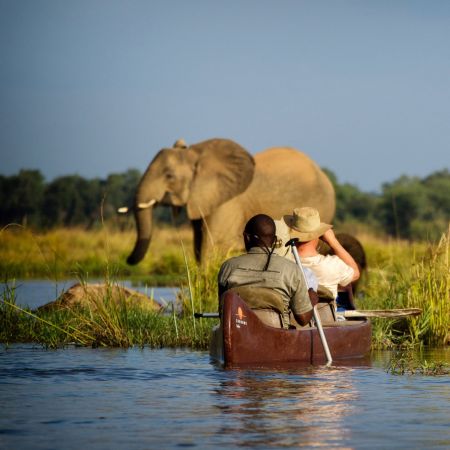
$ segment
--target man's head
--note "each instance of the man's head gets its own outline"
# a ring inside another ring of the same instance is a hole
[[[273,244],[276,238],[275,233],[276,228],[274,221],[270,216],[263,214],[259,214],[252,217],[247,223],[244,230],[244,239],[246,250],[256,246],[270,248]]]

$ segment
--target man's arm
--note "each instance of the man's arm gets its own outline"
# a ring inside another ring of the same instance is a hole
[[[227,265],[227,261],[223,263],[219,271],[218,276],[218,307],[219,313],[220,315],[222,310],[221,299],[223,294],[227,289],[228,291],[228,285],[227,281],[229,274],[229,270]]]
[[[302,326],[306,325],[312,320],[313,316],[313,308],[308,311],[303,313],[298,314],[293,311],[293,314],[297,322]],[[311,288],[309,288],[308,293],[311,305],[313,307],[318,303],[319,299],[317,293]]]
[[[218,295],[219,299],[221,298],[223,293],[227,290],[226,286],[222,285],[219,281],[218,288]]]
[[[294,293],[293,297],[291,298],[290,307],[296,321],[302,326],[307,325],[311,320],[313,316],[313,306],[319,301],[317,294],[312,288],[308,288],[305,281],[302,273],[299,267],[296,267],[295,279],[293,279]]]
[[[296,321],[302,326],[304,326],[308,324],[312,319],[313,315],[313,310],[311,309],[308,313],[302,314],[297,314],[293,313],[294,316]]]

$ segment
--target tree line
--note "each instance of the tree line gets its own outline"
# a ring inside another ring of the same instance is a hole
[[[22,170],[17,174],[10,176],[0,176],[0,223],[2,227],[12,223],[17,223],[40,230],[49,228],[79,226],[90,228],[100,225],[102,221],[122,227],[131,225],[131,220],[118,217],[117,209],[122,206],[132,206],[135,191],[142,174],[138,169],[130,169],[123,173],[111,174],[105,179],[86,179],[77,175],[61,176],[47,183],[40,170]],[[361,191],[356,186],[346,183],[340,184],[332,171],[324,169],[330,178],[336,190],[336,213],[335,222],[337,226],[347,223],[361,224],[370,229],[383,232],[394,237],[416,240],[436,240],[448,229],[450,219],[450,174],[448,169],[435,172],[425,178],[402,176],[390,183],[382,184],[381,193],[370,193]],[[173,218],[169,208],[155,208],[155,221],[171,223]],[[179,223],[187,220],[185,211],[175,220]]]

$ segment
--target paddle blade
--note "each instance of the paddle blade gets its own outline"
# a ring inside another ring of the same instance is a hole
[[[342,315],[346,318],[374,317],[385,318],[398,318],[412,316],[416,316],[421,314],[422,310],[418,308],[410,308],[408,309],[400,309],[378,310],[352,310],[344,311]]]

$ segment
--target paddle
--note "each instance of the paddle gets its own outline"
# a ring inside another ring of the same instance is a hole
[[[399,309],[377,310],[347,310],[342,312],[338,312],[337,315],[347,318],[362,318],[367,317],[390,318],[399,318],[411,316],[416,316],[421,314],[422,310],[418,308],[410,308],[408,309]],[[219,313],[211,312],[206,313],[194,313],[194,318],[219,318]]]
[[[194,312],[194,317],[197,318],[219,318],[219,313],[212,313],[214,312],[208,313],[202,313],[196,312],[195,314]]]
[[[320,318],[315,306],[313,308],[313,314],[314,318],[319,334],[326,356],[327,360],[327,365],[330,365],[332,361],[332,358],[325,335],[321,322]],[[286,247],[290,246],[295,260],[297,264],[301,270],[307,290],[309,290],[309,285],[300,260],[297,250],[296,245],[295,245],[299,238],[291,238],[285,245]]]
[[[422,310],[418,308],[410,308],[408,309],[399,309],[377,310],[347,310],[342,312],[338,312],[337,315],[342,316],[346,318],[375,317],[382,318],[400,318],[410,316],[416,316],[421,314]]]

